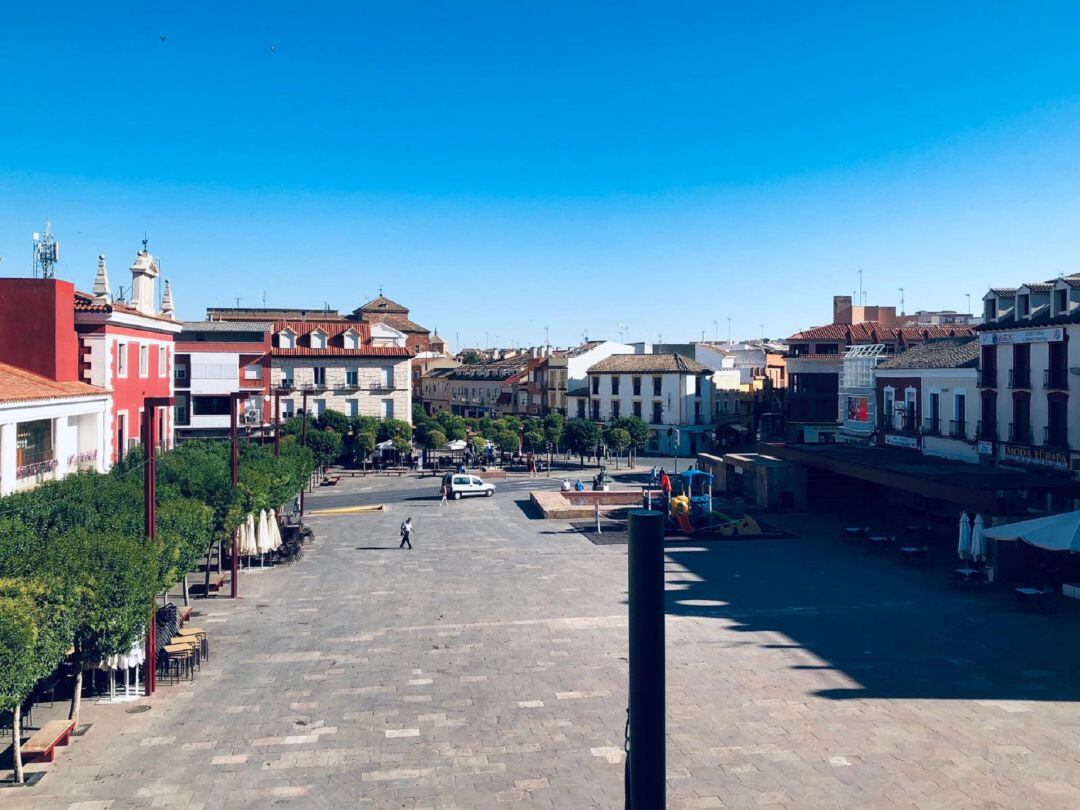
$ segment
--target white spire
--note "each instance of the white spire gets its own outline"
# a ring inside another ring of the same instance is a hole
[[[104,254],[100,254],[98,258],[98,265],[95,279],[93,287],[94,299],[96,303],[103,304],[112,304],[112,298],[109,285],[106,264],[106,259]]]
[[[165,280],[164,284],[164,288],[161,305],[161,316],[172,318],[174,313],[174,310],[171,291],[171,285],[169,280]]]
[[[131,269],[132,276],[131,303],[138,312],[147,315],[153,315],[156,310],[155,283],[159,273],[157,264],[145,248],[138,252]]]

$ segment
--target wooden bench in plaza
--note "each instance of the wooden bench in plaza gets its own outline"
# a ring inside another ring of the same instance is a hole
[[[217,592],[224,585],[226,577],[224,573],[218,573],[211,576],[209,582],[209,590],[212,592]]]
[[[54,749],[58,746],[68,745],[70,736],[75,728],[75,722],[71,720],[55,720],[46,723],[36,732],[29,739],[21,748],[22,755],[26,761],[42,760],[48,762],[52,762],[54,758]]]

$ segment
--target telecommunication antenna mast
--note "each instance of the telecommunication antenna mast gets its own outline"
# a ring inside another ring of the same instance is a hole
[[[34,245],[34,277],[49,279],[54,279],[55,265],[58,261],[58,245],[51,232],[51,223],[47,221],[44,233],[39,235],[36,231],[33,235]]]

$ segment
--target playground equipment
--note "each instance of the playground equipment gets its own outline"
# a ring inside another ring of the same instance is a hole
[[[724,536],[759,536],[765,534],[757,521],[748,515],[736,519],[712,509],[712,474],[696,469],[689,469],[675,476],[667,517],[686,535],[691,535],[698,531],[716,532]]]

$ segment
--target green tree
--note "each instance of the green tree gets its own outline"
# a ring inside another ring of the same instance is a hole
[[[467,427],[466,420],[447,411],[440,413],[436,419],[442,430],[449,440],[463,440],[467,438]]]
[[[527,448],[534,452],[539,452],[543,451],[545,444],[544,434],[538,430],[527,430],[524,435],[524,443]]]
[[[316,465],[320,467],[324,467],[337,461],[341,454],[343,444],[341,435],[331,430],[314,430],[307,433],[307,445],[313,452]]]
[[[635,455],[647,445],[650,437],[650,430],[648,425],[642,418],[632,415],[627,415],[614,420],[610,425],[627,431],[630,437],[629,447],[633,450]]]
[[[430,450],[436,450],[446,445],[447,441],[446,435],[441,431],[436,429],[427,433],[424,442],[424,447]]]
[[[600,426],[593,421],[582,419],[574,419],[567,422],[565,426],[565,438],[567,445],[571,451],[579,456],[580,466],[584,468],[584,455],[593,452],[600,443],[602,435]]]
[[[351,421],[350,417],[343,413],[332,409],[328,409],[321,414],[315,421],[317,427],[321,429],[329,429],[333,430],[343,437],[347,434],[351,426]]]
[[[407,440],[412,438],[412,427],[406,422],[402,420],[392,419],[387,419],[379,422],[379,430],[377,434],[380,442],[400,437]]]
[[[604,431],[603,438],[605,445],[615,453],[616,459],[616,468],[618,470],[620,454],[630,446],[631,438],[628,431],[620,427],[610,426]]]
[[[24,782],[21,751],[21,705],[39,680],[49,675],[64,658],[74,636],[75,613],[72,607],[70,590],[59,576],[45,579],[0,579],[0,710],[12,712],[13,754],[15,783]]]
[[[352,444],[353,463],[360,464],[365,463],[374,451],[377,443],[375,432],[368,432],[364,431],[354,436]]]
[[[488,440],[480,435],[475,435],[469,440],[472,447],[474,454],[478,456],[482,455],[486,451],[488,444]]]
[[[481,362],[481,358],[478,352],[470,350],[465,352],[460,355],[460,360],[463,364],[468,365],[477,364]]]
[[[411,442],[406,438],[402,436],[396,436],[391,439],[391,445],[397,454],[399,463],[401,463],[403,456],[411,454],[413,449]]]
[[[557,412],[553,412],[544,416],[542,420],[542,427],[546,441],[551,443],[553,450],[558,450],[563,441],[565,428],[565,420],[562,414]]]

